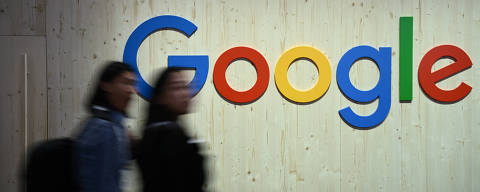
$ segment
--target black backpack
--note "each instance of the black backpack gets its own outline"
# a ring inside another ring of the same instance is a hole
[[[73,156],[75,142],[75,138],[58,138],[45,141],[38,143],[31,148],[27,157],[27,163],[26,168],[23,172],[24,176],[23,177],[25,184],[26,192],[75,192],[79,191],[79,185],[77,181],[77,171]],[[111,118],[106,111],[95,111],[93,117],[99,118],[111,121]],[[84,122],[80,123],[80,128],[82,128],[86,122],[85,120]]]
[[[74,140],[70,138],[61,138],[59,139],[53,139],[36,144],[30,151],[27,157],[27,161],[26,170],[24,170],[24,175],[26,192],[46,192],[44,191],[53,192],[75,192],[79,190],[76,184],[75,171],[73,164],[73,154]]]

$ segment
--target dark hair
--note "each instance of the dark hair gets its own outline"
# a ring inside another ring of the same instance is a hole
[[[175,72],[179,72],[183,69],[176,67],[169,67],[165,69],[164,69],[160,72],[158,77],[156,81],[155,82],[153,89],[152,96],[150,100],[151,103],[153,103],[155,98],[163,93],[167,84],[168,79],[169,79],[171,74]]]
[[[101,84],[103,82],[111,82],[117,77],[121,74],[125,72],[134,72],[132,68],[128,65],[124,63],[116,61],[108,61],[105,65],[105,66],[100,73],[100,75],[97,80],[94,90],[94,91],[89,100],[87,103],[87,108],[90,112],[91,111],[93,106],[96,105],[104,107],[111,109],[112,107],[110,102],[107,98],[106,95],[107,93],[102,89]]]
[[[168,113],[168,109],[164,108],[166,106],[159,106],[159,105],[155,103],[155,98],[164,93],[166,87],[169,79],[170,78],[172,73],[179,72],[183,69],[176,67],[169,67],[165,69],[164,69],[159,73],[158,77],[155,82],[154,87],[151,98],[150,97],[150,102],[147,113],[147,124],[151,123],[155,117],[156,116],[161,115],[159,114],[155,114],[155,108],[161,107],[165,109],[162,111]],[[167,114],[161,114],[164,115],[169,115]]]

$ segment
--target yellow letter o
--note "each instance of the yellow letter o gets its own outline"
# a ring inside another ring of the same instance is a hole
[[[314,101],[324,95],[328,89],[331,82],[331,71],[330,64],[328,60],[324,54],[320,51],[312,47],[306,46],[299,46],[291,49],[282,54],[278,61],[276,65],[275,74],[275,81],[278,89],[281,94],[292,101],[302,103],[306,103]],[[309,90],[305,91],[297,90],[288,82],[287,73],[289,66],[296,60],[302,58],[306,58],[311,60],[316,66],[318,70],[319,75],[318,80],[315,86]]]

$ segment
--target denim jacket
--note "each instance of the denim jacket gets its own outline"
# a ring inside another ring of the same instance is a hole
[[[120,175],[121,171],[125,166],[130,158],[129,144],[125,129],[122,122],[125,117],[122,113],[104,108],[99,106],[93,106],[93,116],[88,119],[85,123],[82,130],[76,140],[74,155],[77,167],[77,175],[80,191],[93,192],[120,192]]]

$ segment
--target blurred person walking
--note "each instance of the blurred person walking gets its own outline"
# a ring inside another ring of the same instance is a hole
[[[75,170],[77,173],[77,180],[80,191],[91,192],[120,192],[121,171],[130,159],[129,138],[126,130],[122,123],[126,116],[126,110],[132,95],[135,91],[134,84],[136,79],[132,69],[127,64],[119,62],[109,62],[101,72],[93,93],[87,105],[87,107],[91,115],[83,125],[81,130],[75,141],[74,149],[73,153]]]
[[[199,146],[188,137],[183,128],[177,122],[179,116],[188,113],[191,96],[190,89],[180,68],[167,68],[161,73],[156,82],[148,111],[148,117],[146,125],[143,132],[143,138],[139,143],[137,160],[141,173],[143,181],[143,192],[150,192],[166,191],[173,192],[202,192],[205,181],[205,172],[203,163],[204,159],[199,153]]]

